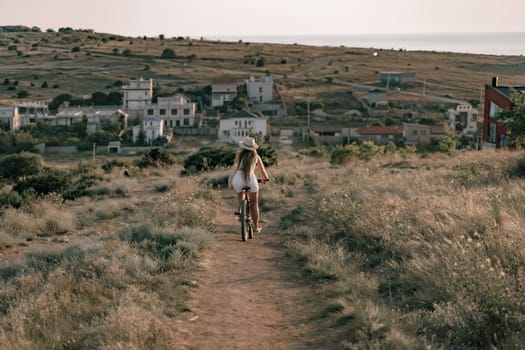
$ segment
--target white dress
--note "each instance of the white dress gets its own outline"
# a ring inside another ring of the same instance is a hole
[[[232,180],[232,186],[237,193],[242,192],[242,187],[246,186],[250,186],[250,192],[259,192],[259,186],[255,172],[255,168],[258,162],[261,161],[259,155],[253,163],[252,169],[250,169],[250,174],[247,182],[245,179],[241,170],[237,170]]]

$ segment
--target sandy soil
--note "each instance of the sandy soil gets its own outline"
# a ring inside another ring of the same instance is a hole
[[[217,211],[217,231],[214,244],[205,254],[195,277],[196,286],[192,292],[191,299],[188,305],[191,310],[183,319],[179,320],[180,342],[174,344],[176,349],[325,349],[336,348],[336,342],[331,336],[328,321],[319,318],[323,295],[322,284],[315,284],[301,277],[300,269],[291,262],[282,245],[277,225],[277,216],[270,213],[263,213],[263,231],[252,240],[241,242],[238,223],[233,215],[233,197],[225,199],[231,204],[223,204]]]

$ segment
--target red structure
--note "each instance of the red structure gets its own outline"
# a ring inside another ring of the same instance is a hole
[[[498,121],[498,115],[501,110],[513,108],[513,104],[510,98],[510,91],[513,89],[517,91],[525,91],[525,86],[518,87],[500,86],[498,83],[498,77],[493,77],[491,85],[485,85],[484,113],[483,130],[482,138],[483,142],[483,148],[504,148],[510,146],[510,136],[507,130],[506,123]]]

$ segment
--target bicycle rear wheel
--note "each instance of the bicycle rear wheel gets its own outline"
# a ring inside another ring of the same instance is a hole
[[[246,219],[246,223],[248,234],[248,239],[253,239],[254,231],[252,218],[251,217],[249,203],[247,203],[247,207],[246,212],[247,212]]]
[[[247,220],[248,216],[248,208],[247,201],[248,200],[244,199],[241,202],[240,214],[241,230],[241,237],[242,241],[246,241],[247,239],[249,227]]]

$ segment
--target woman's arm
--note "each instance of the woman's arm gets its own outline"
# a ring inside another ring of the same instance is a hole
[[[256,165],[262,177],[262,181],[265,182],[269,181],[269,177],[262,160],[259,155],[257,155],[258,159],[257,163]]]

